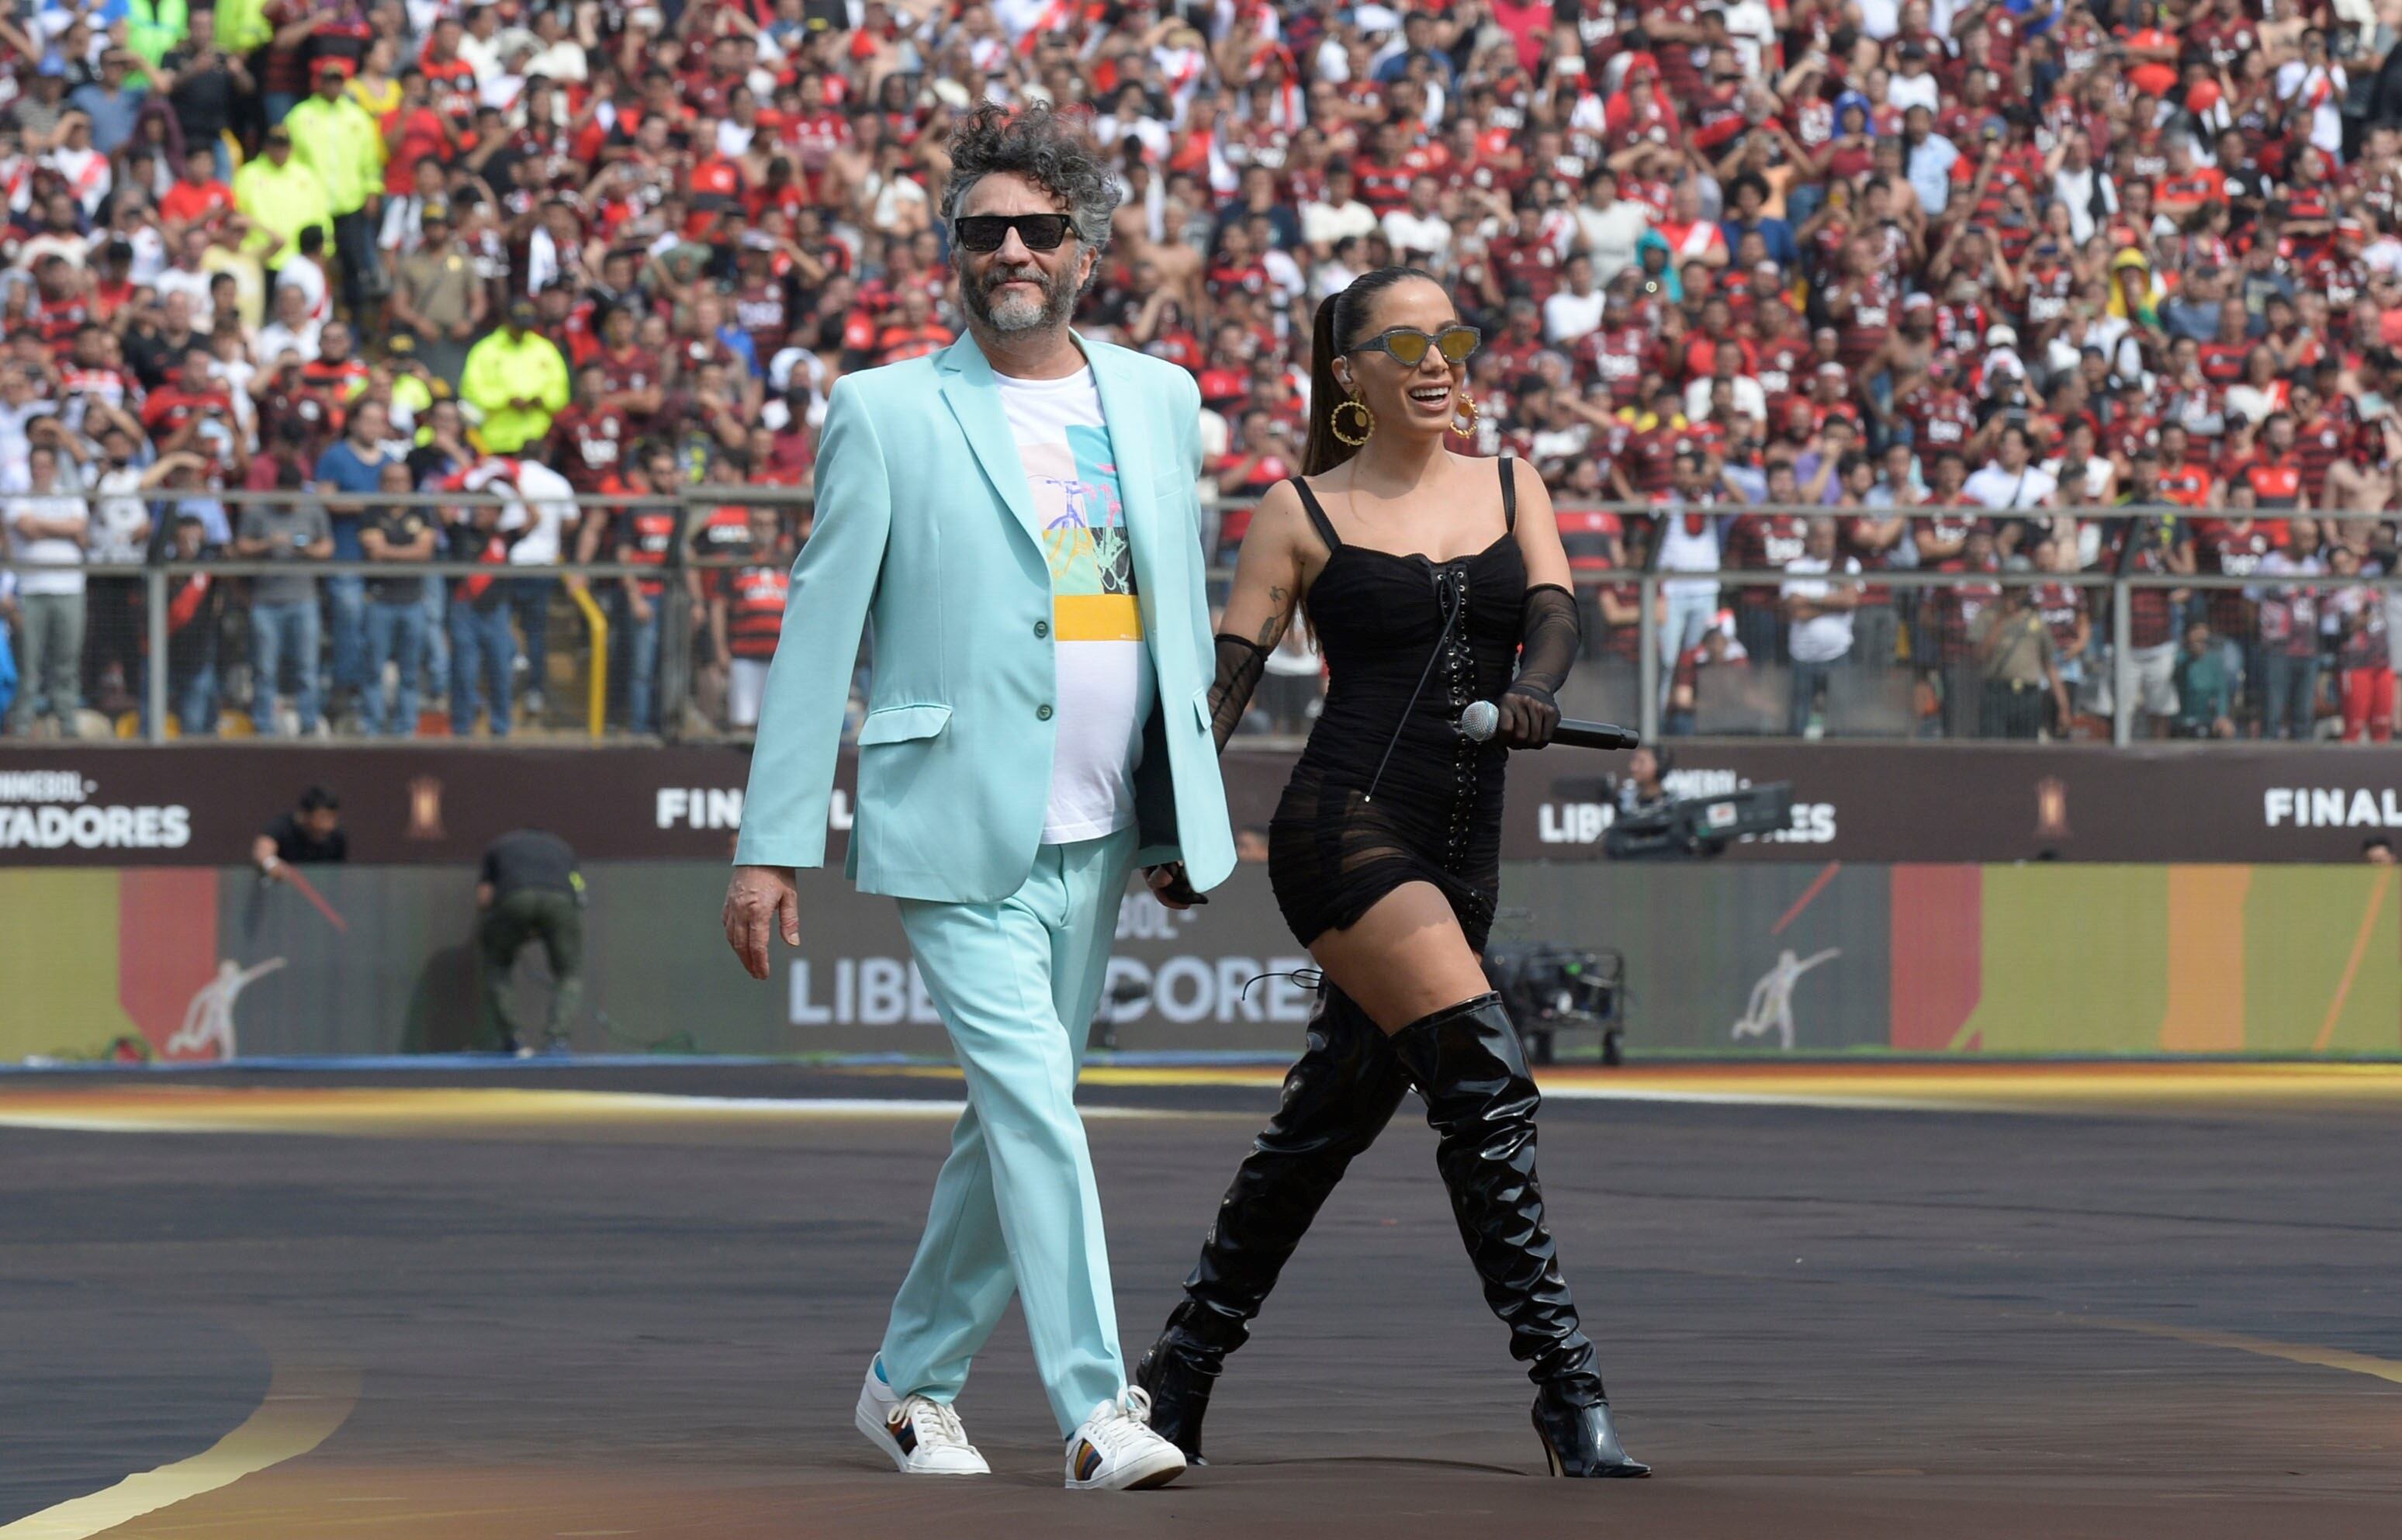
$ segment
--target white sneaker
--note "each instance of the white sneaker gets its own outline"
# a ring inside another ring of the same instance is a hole
[[[1180,1450],[1148,1427],[1152,1398],[1140,1386],[1128,1386],[1116,1400],[1098,1402],[1090,1416],[1068,1442],[1065,1486],[1073,1490],[1137,1490],[1167,1485],[1185,1471],[1187,1463]]]
[[[854,1422],[860,1432],[889,1456],[904,1475],[973,1476],[989,1474],[989,1467],[977,1450],[968,1442],[959,1419],[953,1407],[918,1396],[899,1396],[883,1378],[879,1363],[872,1360],[855,1409]]]

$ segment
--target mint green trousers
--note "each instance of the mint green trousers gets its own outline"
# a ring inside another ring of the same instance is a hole
[[[904,930],[964,1071],[968,1106],[954,1127],[949,1154],[937,1178],[924,1235],[892,1308],[881,1352],[885,1376],[896,1392],[951,1402],[1014,1293],[1020,1297],[1037,1367],[1063,1438],[1125,1385],[1097,1181],[1073,1093],[1091,1019],[1102,986],[1137,839],[1133,829],[1097,840],[1042,847],[1023,887],[993,904],[900,901]]]

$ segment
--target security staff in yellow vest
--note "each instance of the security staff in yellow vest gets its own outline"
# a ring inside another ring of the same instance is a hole
[[[214,11],[216,35],[219,46],[228,53],[242,57],[264,47],[271,40],[275,29],[265,21],[265,0],[219,0]]]
[[[167,53],[184,41],[188,32],[188,0],[129,0],[125,20],[127,46],[155,67],[162,62]]]
[[[510,301],[504,326],[481,339],[468,354],[460,389],[463,401],[482,413],[480,438],[485,448],[496,454],[515,454],[547,434],[552,415],[566,406],[573,392],[568,364],[553,342],[531,329],[538,316],[532,301],[520,297]]]
[[[341,267],[344,304],[353,315],[362,313],[366,297],[385,292],[374,233],[374,208],[381,191],[385,146],[379,124],[347,89],[351,65],[343,60],[326,59],[317,66],[315,93],[294,106],[283,123],[293,138],[295,158],[314,172],[325,188],[333,218],[333,244]]]
[[[386,362],[391,373],[392,414],[395,426],[404,435],[413,433],[415,427],[426,418],[436,397],[437,381],[429,374],[413,336],[401,332],[385,338]],[[441,396],[446,399],[451,394],[448,386],[439,386]]]
[[[325,186],[315,172],[294,156],[291,131],[280,123],[265,132],[262,156],[246,163],[237,172],[232,185],[237,209],[257,227],[245,249],[258,252],[271,271],[297,252],[298,232],[309,225],[322,226],[330,243],[334,235],[333,212]]]

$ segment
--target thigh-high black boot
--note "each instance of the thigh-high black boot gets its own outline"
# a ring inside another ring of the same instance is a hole
[[[1650,1468],[1628,1457],[1612,1425],[1593,1345],[1581,1330],[1570,1291],[1560,1272],[1536,1173],[1536,1111],[1540,1100],[1502,997],[1487,993],[1422,1019],[1392,1037],[1392,1048],[1427,1101],[1429,1122],[1439,1135],[1438,1162],[1461,1233],[1491,1308],[1511,1331],[1512,1355],[1526,1363],[1538,1391],[1532,1415],[1553,1475],[1576,1477],[1645,1476]]]
[[[1187,1298],[1174,1309],[1162,1334],[1138,1364],[1134,1377],[1153,1398],[1151,1427],[1180,1447],[1191,1463],[1202,1464],[1201,1428],[1212,1387],[1227,1353],[1239,1346],[1286,1263],[1353,1158],[1370,1146],[1387,1123],[1410,1083],[1385,1034],[1350,999],[1329,983],[1309,1027],[1305,1052],[1285,1079],[1279,1109],[1238,1168],[1185,1286]]]

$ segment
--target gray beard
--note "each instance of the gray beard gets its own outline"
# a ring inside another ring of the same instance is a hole
[[[1077,287],[1072,268],[1064,268],[1055,277],[1046,277],[1040,268],[996,268],[987,273],[982,282],[962,283],[961,299],[971,320],[997,334],[1008,336],[1063,327],[1070,316]],[[989,292],[1012,279],[1030,279],[1042,287],[1041,302],[1012,295],[995,305]]]

